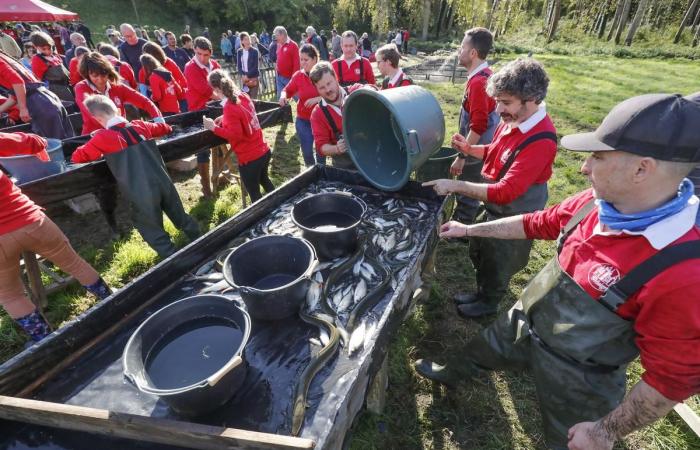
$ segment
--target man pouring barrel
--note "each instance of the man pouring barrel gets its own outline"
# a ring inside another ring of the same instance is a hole
[[[679,95],[651,94],[629,99],[614,107],[595,132],[563,137],[561,145],[569,150],[590,152],[581,169],[593,187],[549,209],[469,226],[452,221],[441,226],[441,236],[447,238],[466,236],[499,239],[558,239],[557,255],[530,282],[515,305],[468,343],[459,360],[444,367],[425,360],[416,361],[417,372],[446,385],[469,379],[481,369],[529,369],[534,378],[548,446],[576,450],[612,449],[614,441],[667,415],[675,405],[700,391],[700,229],[697,224],[699,201],[687,176],[700,161],[700,136],[694,124],[700,123],[700,105]],[[640,355],[643,375],[625,396],[626,367]]]
[[[552,166],[556,153],[556,130],[546,111],[544,101],[549,81],[543,66],[533,58],[513,60],[488,79],[487,92],[496,100],[496,110],[501,118],[492,142],[485,145],[470,145],[470,141],[463,135],[455,134],[452,139],[453,148],[464,154],[484,161],[481,175],[482,183],[444,179],[427,182],[424,186],[433,186],[439,195],[455,193],[483,202],[483,210],[475,221],[480,223],[514,215],[541,210],[545,205],[548,197],[547,182],[552,174]],[[469,254],[476,271],[477,289],[475,293],[455,296],[459,314],[464,317],[473,318],[496,313],[499,301],[506,295],[511,277],[526,266],[532,244],[531,240],[499,240],[486,237],[469,237]]]

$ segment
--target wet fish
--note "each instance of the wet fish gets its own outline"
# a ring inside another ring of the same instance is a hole
[[[309,310],[313,311],[317,309],[319,300],[321,295],[321,284],[315,281],[312,281],[307,292],[306,301],[308,305]]]
[[[216,262],[216,260],[211,260],[203,265],[195,272],[195,276],[200,276],[212,271]]]
[[[348,346],[348,354],[353,355],[357,351],[364,347],[364,342],[366,334],[366,325],[364,320],[352,333],[350,339]]]
[[[183,281],[187,282],[198,281],[218,281],[223,279],[223,274],[218,272],[215,272],[197,276],[196,275],[185,278]]]
[[[357,277],[360,275],[361,265],[362,265],[364,260],[364,256],[363,256],[358,259],[358,261],[354,264],[353,269],[353,274],[356,278]]]
[[[213,292],[219,293],[231,287],[226,280],[222,280],[218,282],[209,286],[198,292],[200,294],[215,293]]]
[[[364,279],[360,279],[355,289],[353,297],[353,301],[356,303],[366,296],[367,292],[367,285]]]

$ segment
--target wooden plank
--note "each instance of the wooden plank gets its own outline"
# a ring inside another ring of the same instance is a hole
[[[54,427],[134,440],[208,450],[233,449],[313,449],[315,444],[308,439],[222,427],[213,426],[113,412],[106,410],[4,396],[0,396],[0,418],[45,426]]]
[[[674,408],[675,411],[696,434],[696,435],[700,437],[700,417],[689,406],[684,403],[678,403]]]
[[[48,306],[48,302],[45,290],[41,278],[41,271],[35,254],[27,251],[28,252],[22,252],[22,254],[31,292],[31,299],[36,304],[37,308],[41,311]]]

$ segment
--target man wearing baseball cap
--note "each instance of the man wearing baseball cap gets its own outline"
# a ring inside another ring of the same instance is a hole
[[[673,406],[700,391],[700,228],[696,225],[699,201],[687,176],[700,161],[700,104],[678,95],[654,94],[633,97],[615,106],[595,132],[565,136],[561,145],[569,150],[590,152],[581,169],[593,186],[549,209],[469,226],[451,221],[441,227],[441,237],[481,236],[502,239],[558,239],[558,254],[530,282],[515,305],[468,343],[460,361],[441,366],[426,360],[416,361],[417,372],[448,385],[477,375],[481,370],[530,369],[534,378],[549,448],[590,449],[612,449],[615,441],[669,413]],[[639,356],[645,372],[625,397],[626,366]]]

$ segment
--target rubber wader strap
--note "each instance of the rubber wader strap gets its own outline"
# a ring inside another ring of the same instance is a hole
[[[126,142],[129,146],[137,144],[145,140],[131,127],[127,125],[128,126],[122,127],[115,126],[110,128],[114,131],[116,131],[122,135]]]
[[[557,141],[557,137],[555,133],[551,132],[543,132],[535,134],[529,137],[514,149],[514,150],[509,156],[506,162],[500,171],[496,180],[497,181],[501,180],[505,175],[508,171],[521,151],[529,145],[537,141],[542,140],[552,140],[556,145]]]
[[[616,283],[609,287],[605,294],[601,297],[599,301],[610,310],[614,312],[644,285],[656,276],[672,266],[684,261],[691,259],[700,259],[700,239],[667,247],[647,259],[635,267],[626,275]]]
[[[389,84],[389,80],[388,77],[385,77],[382,82],[382,89],[387,89]]]
[[[557,254],[561,253],[561,251],[566,240],[570,234],[583,220],[595,207],[595,199],[592,199],[584,205],[579,211],[577,211],[562,229],[559,236],[557,240]]]
[[[367,82],[364,78],[364,58],[362,57],[360,57],[360,74],[359,83],[362,84],[367,84]]]
[[[336,141],[340,140],[341,135],[342,135],[340,131],[337,127],[333,118],[327,106],[320,104],[320,107],[335,136]]]
[[[338,79],[339,83],[342,87],[343,83],[344,85],[343,76],[342,59],[338,59],[337,62],[337,67]]]

